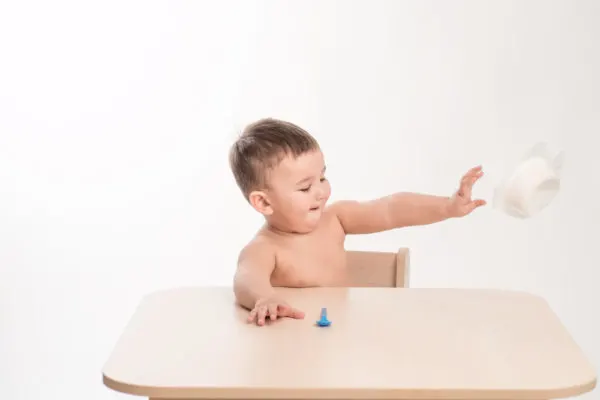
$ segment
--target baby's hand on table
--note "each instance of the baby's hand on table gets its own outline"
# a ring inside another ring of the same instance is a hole
[[[462,177],[459,188],[450,199],[449,208],[449,213],[451,217],[462,217],[467,215],[477,208],[486,204],[486,200],[478,199],[474,200],[471,198],[473,185],[483,174],[482,167],[478,166],[471,169]]]
[[[261,299],[256,302],[254,309],[252,309],[248,318],[248,322],[251,323],[256,322],[257,325],[261,326],[265,324],[267,318],[274,320],[285,317],[300,319],[304,319],[304,312],[296,309],[290,306],[285,302],[276,298],[269,298],[265,299]]]

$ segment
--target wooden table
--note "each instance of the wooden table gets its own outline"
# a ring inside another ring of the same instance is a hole
[[[340,288],[280,289],[292,304],[307,312],[304,320],[283,319],[262,327],[245,323],[247,312],[235,305],[232,288],[208,288],[185,288],[154,293],[144,298],[119,340],[103,370],[104,384],[117,391],[157,399],[315,399],[546,399],[571,397],[593,390],[596,384],[595,371],[545,301],[538,297],[520,292],[456,289]],[[326,307],[332,324],[328,327],[315,326],[322,307]]]

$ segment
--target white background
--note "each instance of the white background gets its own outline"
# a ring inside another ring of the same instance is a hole
[[[503,1],[284,1],[2,2],[0,13],[0,397],[14,400],[122,398],[101,385],[101,368],[141,296],[153,290],[184,285],[230,285],[238,251],[262,221],[239,194],[227,165],[227,150],[237,131],[252,119],[268,116],[289,119],[312,131],[325,149],[334,198],[366,199],[402,190],[451,195],[462,173],[481,162],[487,172],[474,194],[488,199],[505,171],[531,146],[541,140],[567,152],[562,193],[548,209],[530,220],[511,219],[489,206],[464,219],[348,239],[348,248],[394,250],[402,245],[412,248],[412,287],[483,287],[527,290],[545,297],[596,367],[600,366],[597,226],[600,222],[599,144],[600,120],[600,4],[595,1]],[[597,399],[597,391],[581,398]]]

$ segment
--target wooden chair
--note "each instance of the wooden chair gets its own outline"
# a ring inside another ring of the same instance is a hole
[[[353,251],[349,250],[346,251],[348,267],[350,271],[351,279],[350,287],[389,287],[408,288],[409,284],[409,248],[401,248],[396,252]]]

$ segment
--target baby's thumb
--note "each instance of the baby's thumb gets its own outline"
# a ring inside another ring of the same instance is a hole
[[[485,200],[481,199],[478,199],[473,202],[474,203],[474,207],[472,208],[477,208],[486,205],[487,202]]]
[[[467,213],[471,213],[472,212],[479,207],[480,207],[486,204],[485,200],[478,199],[471,202],[467,207]]]
[[[282,306],[282,310],[283,314],[287,317],[300,319],[304,318],[304,312],[301,311],[286,305],[287,306]]]

